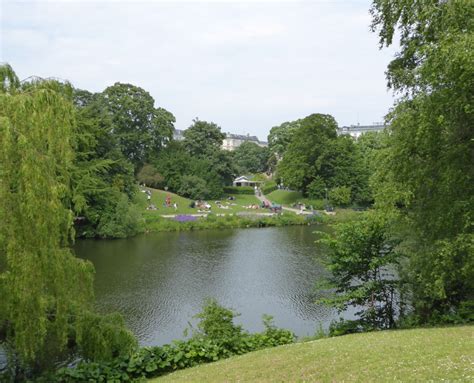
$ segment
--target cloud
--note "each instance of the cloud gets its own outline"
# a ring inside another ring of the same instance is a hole
[[[281,122],[302,117],[313,112],[330,113],[342,124],[367,123],[381,119],[392,103],[392,97],[386,90],[384,72],[394,50],[378,51],[377,36],[369,32],[370,17],[368,13],[369,1],[348,2],[340,1],[241,1],[173,2],[151,1],[132,2],[122,1],[101,2],[38,1],[34,2],[2,2],[1,59],[10,62],[22,79],[31,75],[54,76],[70,80],[75,86],[98,92],[117,81],[133,83],[149,91],[158,103],[176,115],[178,128],[187,127],[196,116],[218,122],[225,131],[257,134],[263,139],[271,127]]]

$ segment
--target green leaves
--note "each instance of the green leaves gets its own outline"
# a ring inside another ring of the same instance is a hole
[[[160,347],[143,348],[129,356],[118,357],[111,361],[98,364],[82,362],[75,368],[64,368],[59,370],[55,376],[49,379],[53,381],[80,382],[91,380],[102,382],[108,382],[117,379],[121,381],[135,381],[139,379],[149,378],[177,370],[215,361],[237,355],[264,348],[292,343],[295,337],[290,331],[276,328],[273,324],[271,317],[265,315],[264,320],[265,331],[261,333],[249,334],[233,323],[234,312],[221,306],[216,301],[210,300],[205,303],[202,313],[195,316],[201,320],[198,325],[199,331],[190,339],[185,341],[179,340]]]
[[[360,219],[335,225],[334,233],[319,233],[323,236],[318,242],[326,246],[328,251],[326,262],[328,268],[331,272],[329,279],[330,284],[326,286],[325,297],[319,301],[334,306],[341,312],[349,306],[362,308],[358,313],[362,322],[366,322],[375,328],[390,328],[394,326],[397,308],[395,289],[397,285],[395,267],[398,262],[398,255],[395,250],[397,243],[390,238],[389,223],[386,217],[378,213],[370,212],[364,214]]]

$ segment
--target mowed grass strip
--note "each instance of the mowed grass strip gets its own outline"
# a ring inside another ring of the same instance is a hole
[[[268,349],[177,372],[152,380],[152,382],[340,382],[424,382],[429,381],[474,382],[474,326],[457,327],[387,331],[348,335]]]

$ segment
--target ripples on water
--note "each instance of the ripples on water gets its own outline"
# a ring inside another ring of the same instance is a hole
[[[314,285],[325,272],[316,255],[314,227],[287,227],[277,228],[149,234],[125,240],[102,241],[84,240],[77,243],[76,252],[79,256],[91,260],[96,268],[96,282],[95,286],[98,309],[103,312],[120,311],[124,316],[128,325],[136,335],[142,345],[153,345],[162,344],[183,337],[183,331],[193,315],[200,311],[204,298],[215,297],[220,303],[242,314],[237,320],[249,331],[259,331],[263,329],[261,318],[264,313],[273,315],[278,326],[290,329],[300,336],[314,334],[320,323],[326,328],[337,313],[327,307],[314,304]]]

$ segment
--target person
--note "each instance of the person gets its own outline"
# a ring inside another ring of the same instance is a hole
[[[176,202],[173,204],[173,205],[175,212],[178,208],[178,206]]]

